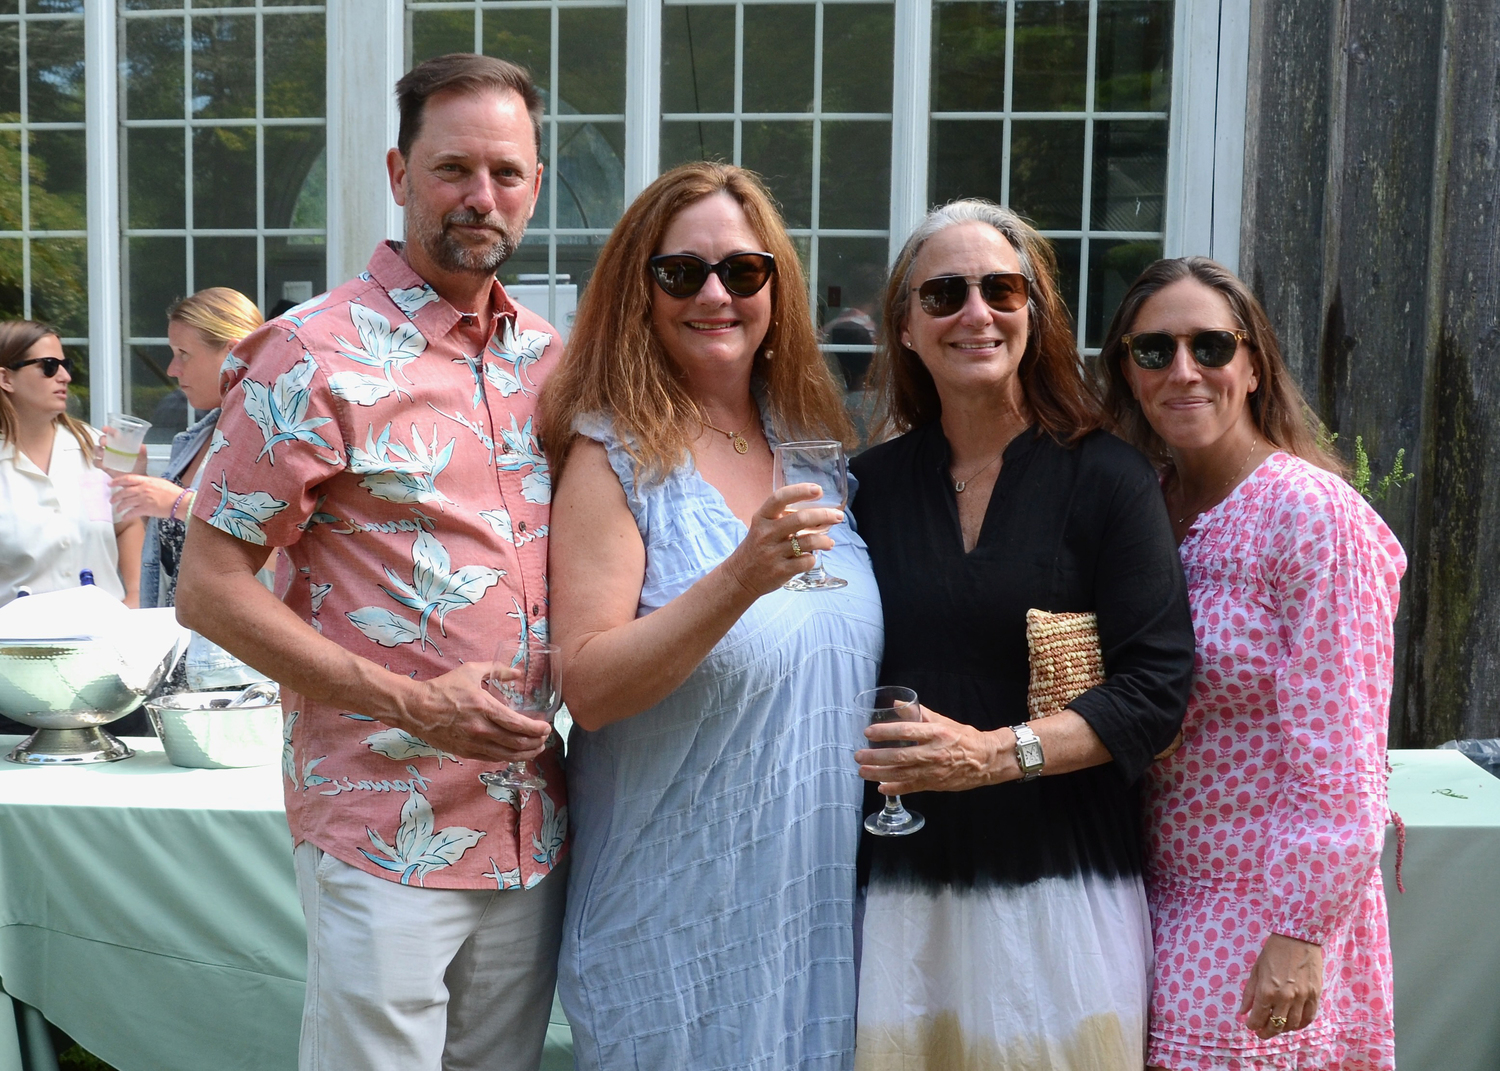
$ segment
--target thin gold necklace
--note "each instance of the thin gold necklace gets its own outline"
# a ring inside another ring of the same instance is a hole
[[[1001,451],[988,461],[982,467],[963,479],[953,479],[954,492],[960,494],[964,492],[968,483],[986,471],[1002,457],[1009,444],[1007,442],[1007,447],[1002,447]],[[952,474],[950,469],[950,478]]]
[[[704,427],[724,435],[731,441],[734,449],[738,454],[743,455],[748,452],[749,444],[742,431],[730,432],[717,427],[709,422],[700,413],[700,422]]]
[[[1203,508],[1190,513],[1185,513],[1177,519],[1176,523],[1179,528],[1185,523],[1189,516],[1196,517],[1222,500],[1248,463],[1258,444],[1258,440],[1252,440],[1251,448],[1240,465],[1222,487],[1214,501]],[[1181,480],[1179,474],[1179,487],[1181,487]]]

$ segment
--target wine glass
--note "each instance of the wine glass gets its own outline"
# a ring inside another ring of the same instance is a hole
[[[789,511],[819,507],[844,508],[848,489],[847,461],[842,443],[830,440],[786,442],[773,448],[773,492],[791,484],[814,483],[822,489],[822,494],[817,500],[798,502]],[[817,552],[813,550],[814,568],[793,577],[782,586],[791,591],[827,590],[846,587],[846,580],[829,575],[819,561]]]
[[[916,694],[912,689],[896,686],[882,686],[859,693],[854,700],[855,707],[864,714],[869,725],[891,722],[922,722],[923,718]],[[925,818],[916,812],[909,811],[903,806],[899,795],[886,797],[883,810],[866,818],[863,826],[869,833],[879,836],[902,836],[914,833],[925,825]],[[913,746],[909,741],[867,741],[866,746],[873,748],[887,748]]]
[[[501,642],[494,656],[494,662],[510,665],[519,675],[512,679],[491,678],[486,681],[503,703],[515,711],[550,724],[561,705],[559,650],[555,645],[532,639],[508,639]],[[516,760],[498,770],[479,773],[481,783],[510,789],[541,790],[548,784],[540,772],[529,767],[527,760]]]

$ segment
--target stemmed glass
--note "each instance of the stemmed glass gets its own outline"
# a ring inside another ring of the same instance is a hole
[[[916,693],[912,689],[896,686],[882,686],[859,693],[853,702],[870,725],[892,722],[919,722],[923,720]],[[883,810],[866,818],[863,826],[869,833],[879,836],[904,836],[920,830],[926,823],[924,817],[905,808],[899,796],[886,796]],[[887,748],[913,746],[909,741],[867,741],[866,745],[872,748]]]
[[[561,705],[559,650],[555,645],[532,639],[508,639],[501,642],[494,656],[494,662],[507,664],[518,671],[518,676],[507,681],[492,677],[486,681],[500,700],[513,710],[550,725]],[[527,760],[516,760],[498,770],[479,773],[479,779],[484,785],[523,790],[542,790],[548,785],[540,772],[529,767]]]
[[[843,509],[848,494],[848,476],[847,461],[842,443],[830,439],[782,443],[773,448],[773,492],[791,484],[814,483],[822,489],[822,494],[817,500],[798,502],[791,511],[821,507]],[[829,575],[819,561],[817,552],[813,550],[814,568],[793,577],[782,586],[791,591],[827,590],[846,587],[846,580]]]

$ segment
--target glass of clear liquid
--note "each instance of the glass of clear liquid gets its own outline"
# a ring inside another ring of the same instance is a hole
[[[540,641],[507,639],[499,645],[493,661],[511,666],[516,675],[508,679],[492,678],[486,682],[503,704],[526,716],[551,724],[562,703],[560,685],[561,673],[557,646]],[[547,786],[546,779],[525,760],[516,760],[497,770],[479,773],[481,783],[512,789],[541,790]]]
[[[847,460],[842,443],[830,439],[782,443],[773,448],[773,491],[792,484],[805,483],[817,484],[822,490],[821,496],[814,500],[796,503],[793,510],[823,507],[844,509],[848,492],[848,473]],[[817,552],[813,550],[814,568],[797,575],[783,585],[787,590],[798,591],[826,590],[846,587],[847,580],[829,575],[819,560]]]
[[[916,694],[912,689],[896,686],[882,686],[859,693],[854,700],[855,708],[862,713],[867,724],[881,724],[891,722],[922,722],[923,718]],[[907,810],[902,804],[900,795],[886,797],[883,810],[866,818],[863,825],[869,833],[879,836],[905,836],[916,832],[925,826],[925,818],[921,814]],[[908,741],[866,741],[865,745],[872,748],[889,748],[912,746]]]

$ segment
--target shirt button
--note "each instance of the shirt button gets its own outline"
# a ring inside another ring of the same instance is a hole
[[[532,616],[535,617],[540,616],[540,610],[539,605],[533,604],[531,611]]]
[[[526,521],[519,521],[518,524],[518,530],[524,533],[527,529]]]

